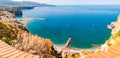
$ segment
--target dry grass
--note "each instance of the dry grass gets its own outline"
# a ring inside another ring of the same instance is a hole
[[[22,31],[23,32],[19,32],[17,36],[17,44],[16,42],[15,47],[27,52],[37,54],[41,55],[39,54],[48,54],[48,50],[49,51],[51,47],[47,45],[46,40],[42,38],[37,36],[38,35],[32,35],[29,33]]]

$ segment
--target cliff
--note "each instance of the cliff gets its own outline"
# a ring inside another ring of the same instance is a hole
[[[16,16],[22,16],[23,13],[22,12],[20,8],[18,7],[0,7],[0,11],[8,11]]]
[[[111,24],[112,28],[112,30],[110,38],[105,42],[106,43],[96,49],[95,48],[94,52],[90,52],[86,54],[87,53],[83,53],[83,55],[81,55],[81,57],[90,58],[120,58],[120,51],[119,53],[120,49],[119,50],[120,46],[120,15],[119,15],[116,22],[112,22]],[[88,52],[88,51],[87,50],[87,52]],[[81,53],[81,54],[82,54],[82,53]]]
[[[111,46],[115,45],[120,42],[120,15],[119,15],[116,22],[113,22],[111,23],[113,27],[112,30],[111,34],[112,34],[110,38],[106,43],[110,45]]]
[[[9,16],[7,15],[12,15],[12,14],[6,11],[4,11],[0,13],[1,14],[0,19],[0,39],[11,45],[16,48],[20,50],[25,51],[32,54],[38,55],[42,58],[53,58],[58,57],[56,58],[60,57],[56,50],[53,48],[53,45],[51,41],[47,39],[40,37],[36,36],[38,35],[33,35],[28,32],[27,31],[22,29],[23,28],[19,28],[19,26],[22,24],[16,23],[15,24],[14,19],[13,17],[15,16]]]

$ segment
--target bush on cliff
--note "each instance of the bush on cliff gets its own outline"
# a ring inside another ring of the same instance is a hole
[[[17,33],[18,30],[14,27],[8,24],[3,24],[5,23],[0,22],[0,39],[8,43],[8,44],[12,44],[15,39],[16,39]]]

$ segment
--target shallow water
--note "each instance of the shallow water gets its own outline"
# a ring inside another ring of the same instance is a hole
[[[83,48],[91,48],[92,46],[91,44],[101,45],[102,44],[109,38],[111,34],[111,30],[107,29],[107,25],[111,23],[111,22],[116,20],[117,16],[120,12],[119,10],[120,10],[119,6],[58,6],[54,7],[37,7],[31,10],[23,10],[23,19],[24,17],[37,18],[41,18],[41,17],[46,19],[45,21],[39,20],[33,20],[27,23],[27,27],[29,31],[33,34],[36,34],[43,37],[51,39],[55,44],[64,44],[70,36],[72,39],[71,45],[72,47]]]

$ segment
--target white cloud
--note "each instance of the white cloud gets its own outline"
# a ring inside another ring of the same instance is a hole
[[[60,5],[100,5],[98,4],[103,5],[120,5],[119,1],[120,3],[120,0],[13,0],[16,1],[29,1],[43,3],[51,4]]]

